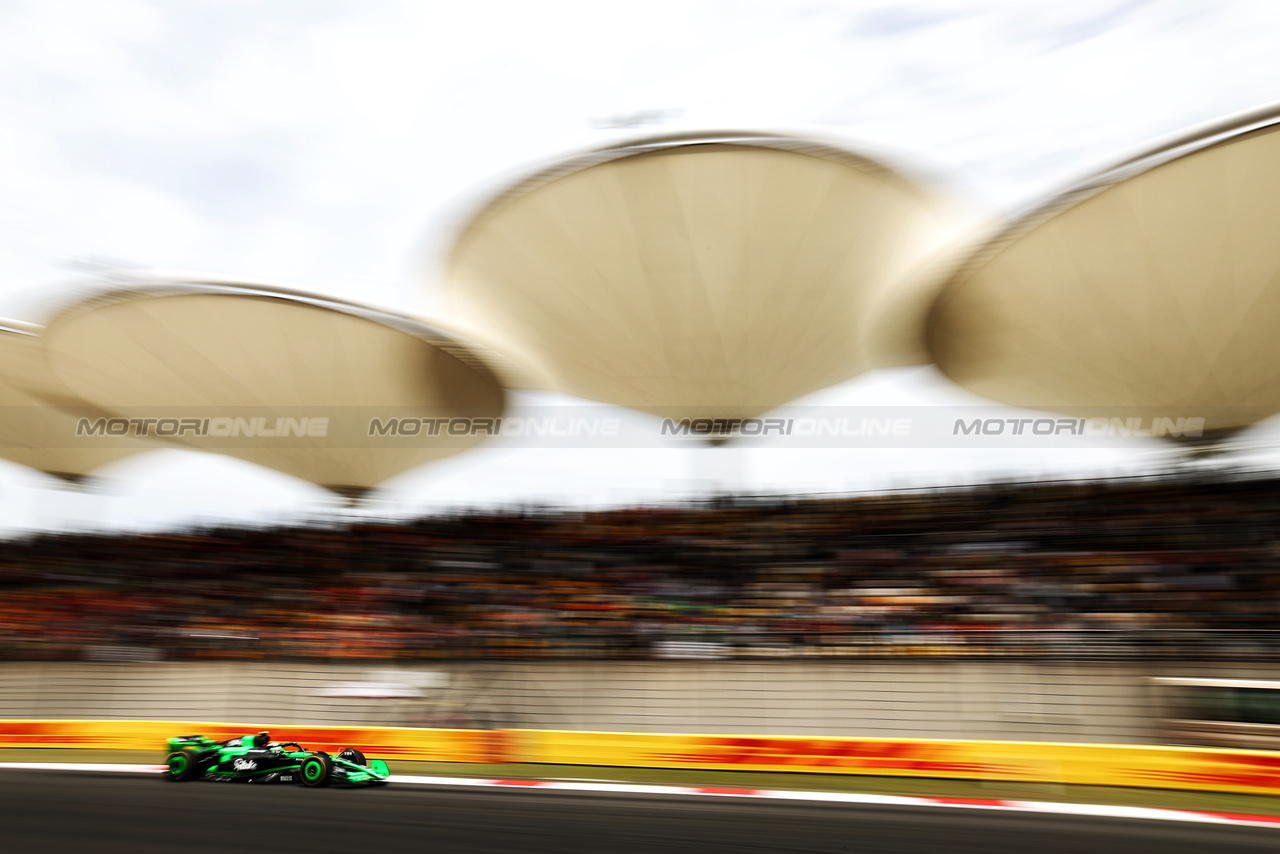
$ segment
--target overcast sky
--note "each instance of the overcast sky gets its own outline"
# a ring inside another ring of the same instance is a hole
[[[125,2],[121,0],[0,0],[0,315],[32,320],[83,270],[116,265],[198,271],[265,280],[426,315],[443,310],[433,275],[459,217],[503,181],[546,158],[636,133],[607,126],[643,112],[665,117],[644,130],[696,127],[788,130],[821,134],[884,157],[985,215],[1007,212],[1161,135],[1280,98],[1280,4],[1261,0],[1129,0],[1125,2],[813,2],[471,3],[318,0]],[[1133,448],[1066,452],[848,451],[479,450],[396,480],[379,512],[529,500],[587,504],[676,499],[713,481],[758,491],[838,491],[955,482],[998,475],[1141,470],[1162,456],[1137,442]],[[236,461],[167,450],[111,466],[109,492],[84,495],[50,488],[45,477],[0,462],[0,528],[78,524],[146,527],[204,518],[288,519],[328,506],[320,490]],[[929,404],[969,400],[925,369],[876,374],[815,396],[812,402]]]

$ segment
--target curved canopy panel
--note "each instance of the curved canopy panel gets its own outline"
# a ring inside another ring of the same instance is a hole
[[[1217,124],[1207,136],[1187,137],[1097,176],[1021,219],[970,257],[944,285],[931,314],[925,337],[941,371],[970,390],[1005,403],[1087,416],[1143,415],[1168,418],[1204,418],[1206,435],[1244,427],[1280,410],[1280,151],[1280,110],[1261,120],[1256,112],[1241,124]]]
[[[471,447],[495,432],[506,396],[491,371],[458,340],[409,318],[323,298],[261,286],[185,280],[155,287],[111,292],[76,305],[52,319],[45,335],[49,364],[63,384],[114,415],[100,426],[103,432],[154,435],[193,448],[227,454],[288,473],[348,496],[358,495],[394,475]]]
[[[54,379],[46,367],[38,327],[14,321],[0,320],[0,457],[76,483],[96,468],[156,446],[141,440],[110,440],[89,435],[87,430],[79,429],[81,419],[102,415],[82,400],[74,397]]]
[[[864,370],[864,308],[935,243],[951,216],[931,194],[876,161],[831,146],[797,139],[732,132],[646,139],[576,157],[528,178],[491,201],[464,227],[449,258],[446,279],[453,307],[462,320],[505,344],[567,393],[672,417],[751,417],[814,390],[848,379]]]

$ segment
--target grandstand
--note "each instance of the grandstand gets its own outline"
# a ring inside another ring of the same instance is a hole
[[[1179,657],[1277,658],[1280,653],[1280,573],[1274,563],[1280,536],[1280,481],[1271,476],[1208,479],[1183,475],[1151,479],[1023,484],[832,499],[728,499],[701,507],[642,508],[584,513],[538,510],[431,517],[411,523],[197,531],[149,535],[46,534],[10,542],[0,557],[0,619],[8,629],[0,645],[6,659],[188,659],[397,660],[565,658],[751,658],[900,656]]]

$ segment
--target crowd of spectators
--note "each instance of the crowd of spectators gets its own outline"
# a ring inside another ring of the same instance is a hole
[[[11,659],[158,658],[406,659],[476,657],[716,657],[822,655],[1118,655],[1215,653],[1280,655],[1280,479],[1204,480],[1183,478],[1011,485],[834,499],[725,500],[704,506],[583,512],[520,511],[425,518],[409,524],[367,524],[134,535],[42,535],[6,542],[0,552],[0,657]]]

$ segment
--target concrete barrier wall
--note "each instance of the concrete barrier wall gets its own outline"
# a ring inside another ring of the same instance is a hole
[[[907,738],[986,739],[1096,743],[1149,743],[1155,739],[1148,676],[1204,676],[1279,679],[1280,667],[1264,664],[1068,663],[908,660],[801,662],[644,661],[488,663],[455,662],[417,667],[322,666],[281,663],[68,663],[0,662],[0,718],[155,719],[179,721],[248,720],[273,725],[360,725],[511,729]],[[391,693],[391,686],[415,688],[421,696],[410,700],[332,694]]]

